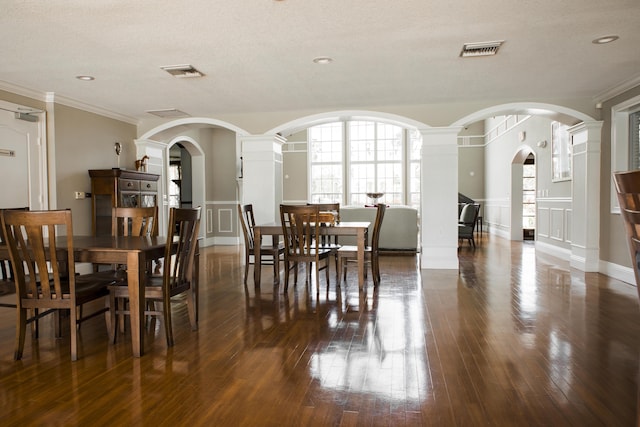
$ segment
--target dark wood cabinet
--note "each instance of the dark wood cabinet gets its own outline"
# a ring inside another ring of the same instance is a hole
[[[158,187],[159,175],[142,172],[124,170],[115,168],[111,169],[88,170],[91,180],[92,216],[92,234],[97,235],[111,235],[111,213],[112,207],[145,207],[158,206]]]

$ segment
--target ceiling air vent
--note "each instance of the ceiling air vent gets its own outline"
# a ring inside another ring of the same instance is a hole
[[[489,56],[496,55],[500,47],[505,41],[492,41],[490,42],[466,43],[464,44],[459,57],[468,57]]]
[[[205,75],[191,65],[186,64],[184,65],[179,65],[163,66],[159,68],[163,69],[173,76],[177,78],[187,78],[202,77]]]
[[[146,112],[153,115],[164,118],[168,118],[187,117],[190,115],[182,111],[173,108],[171,109],[150,110],[146,111]]]

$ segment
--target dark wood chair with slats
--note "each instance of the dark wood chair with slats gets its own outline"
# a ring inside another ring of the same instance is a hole
[[[333,236],[321,235],[320,240],[321,248],[330,249],[335,261],[336,276],[336,280],[339,281],[338,250],[341,246],[337,235]],[[334,222],[340,223],[340,203],[307,203],[311,206],[317,206],[320,212],[324,214],[324,212],[333,214]],[[333,225],[322,222],[320,227]]]
[[[167,347],[174,346],[171,312],[171,298],[186,292],[186,301],[189,318],[192,330],[197,330],[196,295],[196,289],[194,263],[197,246],[200,221],[200,207],[191,209],[170,208],[167,235],[167,242],[164,255],[165,264],[162,276],[146,276],[145,297],[148,302],[157,303],[153,305],[147,304],[146,316],[155,316],[163,318]],[[115,322],[117,314],[130,314],[123,303],[121,306],[118,302],[129,297],[127,282],[123,281],[110,286],[108,325],[109,337],[113,343],[116,339],[116,327]],[[172,257],[172,248],[174,244],[178,245],[175,253]]]
[[[112,208],[112,236],[158,236],[158,231],[157,221],[158,217],[158,206],[153,207],[116,207]]]
[[[374,287],[378,287],[381,280],[379,265],[379,242],[380,232],[386,210],[386,204],[380,203],[377,207],[376,217],[374,222],[371,239],[371,245],[365,248],[365,262],[371,266]],[[343,272],[343,281],[347,279],[347,267],[349,263],[355,263],[357,260],[357,246],[342,246],[338,251],[339,265]]]
[[[297,278],[298,263],[305,262],[307,266],[307,283],[310,283],[311,275],[311,264],[315,265],[315,275],[317,291],[319,294],[319,273],[323,268],[326,272],[326,278],[327,288],[329,284],[329,272],[328,267],[331,250],[323,248],[319,245],[320,239],[320,224],[317,220],[319,216],[319,210],[317,206],[280,205],[280,214],[285,246],[284,256],[285,268],[285,293],[288,289],[290,270],[293,266],[294,272],[294,284],[298,283]],[[320,264],[324,260],[324,265]]]
[[[264,264],[273,263],[274,285],[279,283],[280,258],[284,253],[284,244],[279,242],[274,245],[264,245],[260,242],[255,242],[254,233],[255,220],[253,212],[253,208],[252,204],[241,205],[238,203],[237,208],[244,239],[245,255],[245,261],[244,284],[246,287],[248,278],[249,266],[254,263],[250,259],[256,255],[254,249],[256,244],[260,245],[261,261]]]
[[[621,213],[628,239],[628,244],[636,282],[639,298],[640,296],[640,169],[635,171],[619,172],[613,174],[618,200],[620,207]]]
[[[80,309],[84,303],[108,296],[108,285],[113,281],[101,275],[91,274],[76,276],[73,245],[72,215],[70,210],[44,211],[12,211],[6,210],[1,213],[3,231],[14,271],[17,293],[17,312],[18,316],[14,358],[18,360],[22,358],[27,325],[51,313],[56,313],[56,334],[60,336],[59,310],[68,310],[71,333],[71,359],[75,361],[78,357],[78,343],[77,330],[80,323],[106,311],[102,309],[83,317]],[[29,310],[33,313],[30,317]]]
[[[8,288],[15,288],[14,275],[10,260],[8,258],[0,260],[0,286]],[[18,305],[14,304],[0,302],[0,307],[11,308],[16,308]],[[29,211],[29,207],[23,207],[21,208],[11,208],[7,210]],[[5,245],[4,237],[2,232],[0,232],[0,245]]]
[[[158,236],[158,206],[152,207],[112,207],[112,236]],[[116,280],[123,280],[126,276],[126,266],[122,265],[114,265],[112,273],[115,275]],[[154,260],[148,260],[146,268],[148,274],[152,273]],[[120,316],[120,331],[124,332],[125,328],[124,315]],[[107,326],[111,327],[111,320],[107,312]],[[159,273],[161,264],[159,260],[155,260]]]

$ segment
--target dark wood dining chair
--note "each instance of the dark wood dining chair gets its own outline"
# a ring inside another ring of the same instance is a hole
[[[0,286],[6,289],[10,288],[15,289],[15,285],[13,269],[9,258],[5,259],[0,259]],[[18,306],[15,304],[0,302],[0,307],[11,308],[15,308]],[[30,209],[27,207],[23,207],[19,208],[9,208],[9,210],[27,211]],[[0,245],[4,245],[6,244],[4,240],[3,234],[0,230]]]
[[[68,310],[71,334],[71,359],[75,361],[78,357],[78,343],[77,330],[80,323],[104,312],[104,308],[82,317],[80,309],[84,303],[108,296],[108,285],[113,281],[101,275],[90,274],[76,275],[73,242],[72,215],[70,210],[42,211],[14,211],[6,210],[1,213],[3,232],[10,256],[17,288],[17,318],[16,341],[14,357],[17,361],[22,358],[27,325],[49,314],[56,313],[56,335],[61,336],[59,310]]]
[[[197,329],[197,322],[195,293],[196,289],[194,265],[195,255],[197,246],[200,221],[200,207],[192,209],[176,208],[170,208],[167,235],[167,241],[164,254],[164,266],[162,276],[146,276],[145,297],[146,301],[156,303],[155,305],[146,304],[145,316],[155,316],[163,318],[167,347],[174,346],[171,312],[171,298],[180,294],[186,293],[186,302],[192,331]],[[117,314],[131,314],[124,304],[118,303],[123,299],[129,299],[128,284],[124,281],[116,283],[109,287],[110,294],[109,301],[108,331],[110,340],[115,343],[117,332],[115,323]],[[173,251],[173,245],[177,245],[177,250]]]
[[[377,206],[376,218],[374,222],[371,239],[371,245],[365,247],[365,262],[371,266],[374,287],[379,286],[381,279],[379,264],[379,241],[380,233],[386,209],[386,204],[380,203]],[[355,263],[357,260],[357,246],[342,246],[338,251],[339,264],[340,268],[343,272],[342,277],[346,281],[347,276],[347,267],[349,263]]]
[[[625,228],[628,240],[628,244],[639,297],[640,297],[640,170],[636,170],[625,172],[618,172],[613,174],[621,215]]]
[[[266,264],[273,263],[274,284],[279,283],[280,258],[284,253],[284,243],[278,242],[274,245],[264,245],[260,242],[255,242],[254,231],[255,221],[252,204],[248,204],[242,205],[238,204],[237,208],[244,239],[245,257],[244,286],[247,285],[249,266],[254,263],[250,259],[255,256],[255,244],[260,245],[261,263]],[[273,236],[274,240],[278,237]]]
[[[339,280],[338,251],[341,246],[339,243],[339,239],[337,235],[333,236],[321,235],[320,242],[321,247],[330,250],[335,262],[336,278],[337,282]],[[307,203],[311,206],[317,206],[321,213],[325,212],[333,214],[334,222],[340,223],[340,203]],[[320,226],[331,226],[332,224],[321,222]]]
[[[111,232],[112,236],[158,236],[158,206],[152,207],[113,207],[111,224],[112,228]],[[123,280],[126,276],[126,265],[114,265],[112,272],[115,276],[115,280]],[[153,270],[153,262],[155,261],[157,266],[156,273],[161,270],[161,264],[160,260],[148,260],[146,266],[147,274],[152,274]],[[120,331],[124,333],[125,327],[124,315],[120,315]],[[107,312],[107,326],[111,327],[111,320]],[[126,302],[122,300],[122,305]],[[109,274],[105,272],[102,274]]]
[[[116,207],[112,208],[112,236],[158,236],[158,206],[153,207]]]
[[[332,250],[323,248],[319,245],[320,229],[320,224],[317,220],[319,216],[319,210],[317,206],[280,205],[280,214],[285,246],[284,256],[285,270],[285,293],[288,289],[290,269],[294,268],[294,285],[297,284],[297,270],[300,262],[306,263],[307,283],[310,283],[311,275],[311,265],[315,265],[315,275],[317,291],[319,293],[319,271],[325,269],[327,288],[329,284],[328,260]],[[325,265],[320,265],[323,260]]]

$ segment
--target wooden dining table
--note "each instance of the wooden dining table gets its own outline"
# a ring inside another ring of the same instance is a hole
[[[132,350],[134,357],[141,357],[144,353],[144,321],[145,302],[144,293],[146,277],[146,267],[147,261],[163,258],[166,244],[166,236],[120,236],[116,237],[106,236],[74,236],[73,240],[74,250],[74,258],[76,262],[104,264],[115,264],[126,265],[127,283],[129,295]],[[198,306],[198,247],[196,253],[194,263],[194,289],[196,313]],[[0,245],[0,259],[8,259],[8,250],[5,245]]]
[[[371,222],[340,222],[330,225],[319,227],[319,231],[321,235],[336,236],[355,236],[357,243],[357,255],[358,283],[361,290],[365,282],[364,269],[365,251],[367,231]],[[254,238],[255,242],[254,249],[254,256],[255,260],[254,271],[254,283],[256,287],[260,287],[261,277],[261,257],[260,244],[262,236],[272,236],[274,245],[278,244],[279,236],[283,235],[282,225],[278,222],[255,225],[254,228]],[[276,278],[277,284],[280,278]]]

